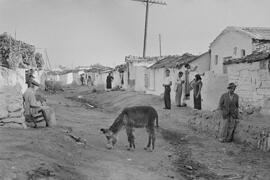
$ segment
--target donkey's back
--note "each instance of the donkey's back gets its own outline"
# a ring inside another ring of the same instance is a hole
[[[122,112],[123,114],[127,115],[128,119],[127,125],[130,125],[136,128],[145,127],[154,127],[156,121],[156,125],[158,128],[158,114],[156,110],[153,107],[149,106],[132,106],[134,107],[129,107],[124,109]]]

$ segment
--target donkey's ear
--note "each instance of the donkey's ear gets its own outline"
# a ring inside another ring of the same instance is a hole
[[[106,130],[102,128],[103,129],[100,129],[101,132],[105,134]]]

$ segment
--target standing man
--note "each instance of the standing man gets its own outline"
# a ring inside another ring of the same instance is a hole
[[[163,86],[165,90],[164,91],[164,101],[165,105],[164,109],[171,109],[171,100],[170,96],[172,81],[170,75],[170,70],[168,69],[166,69],[165,74],[164,83],[163,81]]]
[[[24,100],[24,104],[25,112],[24,114],[26,119],[28,119],[32,116],[30,115],[41,112],[44,118],[46,123],[46,127],[50,126],[49,125],[48,119],[46,115],[45,109],[50,108],[46,106],[42,106],[38,105],[35,95],[36,91],[35,87],[38,87],[39,85],[38,83],[33,80],[32,80],[30,81],[29,82],[29,87],[28,88],[23,95]],[[35,126],[36,128],[36,124],[35,122]]]
[[[81,85],[83,86],[84,84],[84,78],[82,73],[80,76]]]
[[[236,86],[234,83],[229,83],[228,88],[227,86],[228,92],[223,94],[220,99],[219,105],[219,109],[222,111],[223,121],[221,130],[220,135],[221,136],[219,140],[221,142],[230,142],[234,139],[233,138],[234,131],[236,127],[236,119],[238,119],[239,97],[238,95],[234,93]]]
[[[107,77],[106,82],[106,86],[107,90],[111,90],[112,88],[112,82],[114,78],[113,77],[111,74],[111,72],[110,72]]]

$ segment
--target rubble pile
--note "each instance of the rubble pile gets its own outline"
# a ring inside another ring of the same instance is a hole
[[[27,44],[21,41],[16,40],[10,36],[6,33],[4,33],[0,35],[0,65],[11,69],[14,69],[18,67],[24,68],[27,67],[43,67],[44,63],[44,62],[40,53],[36,54],[35,53],[35,47],[32,45]]]
[[[188,121],[189,126],[193,129],[196,130],[203,132],[207,132],[207,133],[212,135],[216,137],[220,134],[219,133],[222,117],[221,112],[217,110],[213,111],[201,111],[195,110],[192,112],[192,116]]]
[[[263,122],[259,122],[258,119],[263,119],[259,114],[257,109],[252,109],[253,113],[251,115],[251,110],[249,107],[247,112],[242,112],[239,117],[239,120],[237,120],[237,125],[234,134],[234,142],[244,143],[258,148],[264,151],[270,151],[270,123]],[[217,110],[213,111],[202,111],[194,110],[191,117],[188,121],[189,126],[193,129],[197,131],[206,133],[217,138],[218,139],[221,128],[221,123],[223,119],[221,111]]]
[[[61,82],[59,81],[45,80],[45,91],[54,92],[54,93],[58,91],[64,91],[63,88],[63,86]]]
[[[0,127],[20,128],[26,128],[25,119],[23,113],[24,112],[23,105],[23,100],[21,92],[18,86],[5,86],[0,89]]]

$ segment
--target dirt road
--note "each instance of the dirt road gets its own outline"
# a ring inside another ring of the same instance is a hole
[[[43,128],[22,130],[12,129],[0,129],[0,179],[49,179],[78,180],[82,179],[97,180],[147,180],[186,179],[246,179],[257,179],[268,180],[270,176],[270,153],[262,153],[241,145],[231,144],[222,144],[207,136],[192,131],[185,125],[191,109],[185,108],[174,108],[170,111],[162,109],[162,100],[158,97],[132,92],[113,92],[89,93],[88,88],[79,88],[67,88],[63,94],[48,95],[48,103],[55,109],[58,126],[51,128]],[[157,143],[155,152],[147,152],[142,149],[147,144],[147,135],[144,129],[136,129],[135,133],[137,146],[135,152],[126,151],[127,139],[125,131],[119,134],[119,140],[114,150],[107,150],[105,146],[105,138],[98,129],[109,127],[124,106],[139,105],[152,105],[158,110],[161,128],[157,130]]]

